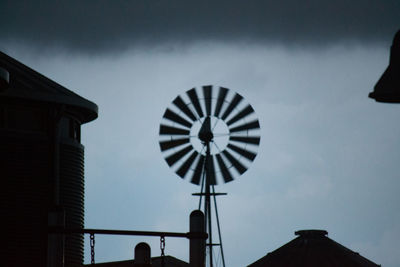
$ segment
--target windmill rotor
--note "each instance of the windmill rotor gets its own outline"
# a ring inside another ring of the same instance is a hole
[[[200,88],[193,88],[178,96],[173,100],[171,106],[167,108],[163,116],[159,131],[160,138],[159,145],[167,163],[180,177],[189,180],[192,184],[200,185],[204,176],[208,184],[214,185],[231,182],[248,170],[251,162],[255,159],[260,141],[260,124],[251,105],[247,103],[241,95],[226,88],[207,85]],[[207,170],[206,175],[202,174]]]

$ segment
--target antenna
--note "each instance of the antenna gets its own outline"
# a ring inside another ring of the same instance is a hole
[[[241,95],[221,86],[216,91],[210,84],[199,89],[193,88],[178,96],[172,101],[172,105],[165,110],[159,132],[160,138],[159,145],[167,163],[182,179],[188,179],[191,183],[201,186],[200,192],[192,194],[200,197],[199,208],[201,210],[203,195],[204,197],[204,205],[205,223],[208,235],[207,247],[209,267],[214,267],[213,246],[219,246],[223,265],[225,267],[225,263],[217,205],[216,197],[227,193],[215,193],[215,186],[220,182],[227,183],[232,181],[247,171],[249,164],[255,159],[260,141],[259,131],[260,127],[259,122],[251,105],[247,103]],[[214,204],[214,208],[218,233],[218,243],[213,243],[212,226],[212,200]]]

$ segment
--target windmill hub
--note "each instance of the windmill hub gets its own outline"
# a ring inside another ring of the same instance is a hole
[[[207,144],[208,143],[212,141],[214,136],[212,132],[211,131],[209,132],[205,132],[201,133],[200,132],[198,136],[201,141]]]
[[[207,142],[210,146],[210,154],[213,155],[217,154],[224,150],[227,146],[229,142],[229,129],[225,122],[221,120],[214,116],[209,116],[211,124],[210,130],[206,130],[204,123],[207,117],[203,117],[193,123],[190,132],[190,142],[195,150],[202,155],[206,155],[206,150]]]
[[[213,137],[214,137],[211,128],[211,120],[210,116],[206,116],[204,120],[201,127],[198,135],[199,139],[207,145],[208,144],[212,141]]]

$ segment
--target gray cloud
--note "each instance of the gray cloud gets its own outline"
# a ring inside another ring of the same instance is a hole
[[[162,44],[188,44],[204,40],[217,41],[261,43],[307,46],[311,45],[324,46],[343,42],[372,43],[389,42],[400,25],[400,2],[396,0],[377,1],[379,0],[297,1],[293,0],[269,1],[256,0],[252,1],[227,0],[213,1],[185,1],[181,0],[159,1],[126,1],[122,0],[108,1],[104,0],[90,1],[1,1],[0,6],[0,26],[1,32],[0,43],[3,49],[6,43],[21,43],[37,48],[62,48],[79,52],[106,52],[125,49],[141,45],[156,46]]]

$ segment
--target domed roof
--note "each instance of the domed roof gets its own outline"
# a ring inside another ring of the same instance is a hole
[[[327,237],[328,232],[324,230],[303,230],[295,232],[298,237],[255,262],[247,267],[279,267],[283,266],[290,267],[359,267],[377,267],[378,265],[361,256],[361,255],[347,248]]]

